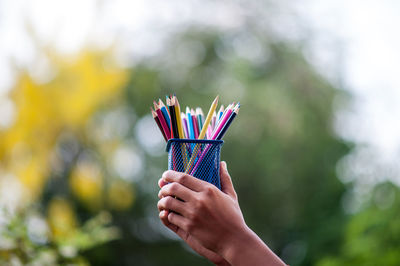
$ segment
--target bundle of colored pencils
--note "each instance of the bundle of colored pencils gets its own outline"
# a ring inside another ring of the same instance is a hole
[[[205,119],[202,109],[199,107],[192,109],[186,106],[186,113],[182,112],[176,95],[172,95],[170,96],[166,96],[166,106],[160,98],[158,102],[154,101],[154,109],[150,107],[152,115],[158,126],[166,142],[167,141],[172,138],[191,139],[203,139],[218,140],[222,139],[234,119],[238,113],[240,108],[240,103],[232,103],[225,108],[222,104],[218,112],[215,111],[218,104],[218,96],[215,98]]]

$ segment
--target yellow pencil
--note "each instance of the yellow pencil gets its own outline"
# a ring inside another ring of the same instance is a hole
[[[182,124],[182,120],[179,102],[177,97],[174,95],[173,99],[175,108],[176,119],[178,130],[178,134],[181,139],[185,138],[185,137]],[[188,162],[188,155],[186,151],[186,145],[185,145],[181,143],[181,150],[183,158],[184,168],[186,169]]]
[[[183,128],[182,125],[181,114],[179,102],[177,97],[175,96],[174,95],[175,107],[175,111],[177,123],[179,138],[184,138]]]
[[[212,118],[213,114],[216,109],[218,102],[219,96],[217,96],[213,102],[208,113],[202,129],[199,135],[198,139],[202,139],[204,138],[207,131],[207,129]]]
[[[211,120],[214,112],[216,109],[218,102],[219,96],[217,96],[211,105],[202,129],[198,137],[198,139],[202,139],[204,138]],[[194,149],[187,168],[186,167],[185,173],[190,173],[191,169],[198,154],[199,148],[202,146],[198,144],[197,143]]]

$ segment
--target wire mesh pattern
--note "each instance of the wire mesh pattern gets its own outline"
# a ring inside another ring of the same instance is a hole
[[[168,169],[180,172],[185,172],[195,177],[213,184],[221,189],[219,172],[220,162],[220,152],[223,141],[221,140],[205,140],[183,139],[169,139],[166,150],[168,153]]]

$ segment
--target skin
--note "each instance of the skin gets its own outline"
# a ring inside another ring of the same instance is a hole
[[[220,172],[221,182],[221,190],[211,184],[186,174],[169,170],[164,173],[159,181],[160,190],[158,195],[160,199],[158,203],[159,216],[163,224],[173,231],[180,237],[195,251],[217,265],[230,265],[234,266],[251,265],[285,265],[251,229],[245,223],[231,179],[225,162],[221,162]]]

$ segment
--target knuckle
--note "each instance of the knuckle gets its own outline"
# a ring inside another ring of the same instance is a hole
[[[161,177],[163,179],[165,179],[167,176],[167,172],[169,171],[164,171]]]
[[[176,183],[172,183],[168,185],[168,192],[172,194],[177,192],[178,190],[179,185]]]
[[[214,188],[210,185],[208,186],[204,189],[204,194],[208,197],[209,197],[213,196],[215,192]]]
[[[162,175],[163,180],[164,179],[170,176],[171,176],[171,175],[173,171],[171,170],[168,170],[164,171],[164,173]]]
[[[183,184],[187,183],[189,176],[187,174],[184,174],[180,175],[179,179],[179,183]]]
[[[168,196],[168,197],[163,198],[165,203],[165,206],[168,208],[172,206],[173,205],[173,201],[174,201],[172,197]]]
[[[206,200],[207,201],[206,197],[202,196],[199,196],[199,197],[195,204],[195,208],[199,210],[203,210],[206,206],[207,204]]]
[[[157,204],[157,208],[160,209],[164,208],[163,207],[163,205],[162,200],[159,200]]]
[[[190,233],[193,232],[193,231],[195,227],[195,225],[192,221],[188,220],[190,221],[186,222],[186,226],[184,227],[186,227],[186,231]]]
[[[199,212],[193,209],[191,209],[187,212],[187,216],[190,220],[194,221],[197,221],[199,217]]]

